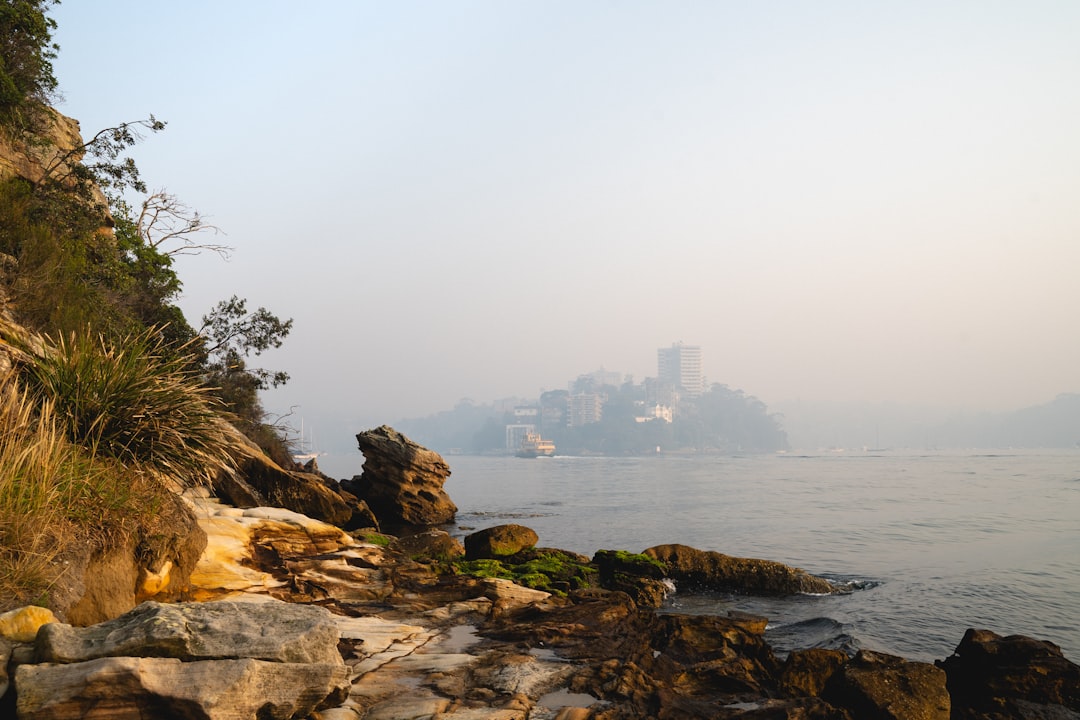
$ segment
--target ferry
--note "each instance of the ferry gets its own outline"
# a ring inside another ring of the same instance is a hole
[[[527,433],[522,442],[521,446],[515,454],[518,457],[528,458],[543,457],[549,457],[555,454],[555,445],[552,441],[543,439],[538,433]]]

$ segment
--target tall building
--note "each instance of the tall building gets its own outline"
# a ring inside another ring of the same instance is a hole
[[[700,346],[691,346],[679,342],[674,344],[669,348],[658,348],[658,379],[670,383],[683,395],[691,398],[700,396],[705,391],[705,381],[702,369],[702,352]]]

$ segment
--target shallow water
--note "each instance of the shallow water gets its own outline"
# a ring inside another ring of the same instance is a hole
[[[701,613],[740,609],[770,617],[769,637],[780,652],[798,647],[871,648],[927,661],[948,656],[970,626],[1006,634],[1021,633],[1056,642],[1075,663],[1080,653],[1080,515],[1080,451],[1026,451],[794,455],[738,457],[677,455],[640,458],[519,458],[452,456],[446,490],[459,508],[459,533],[507,522],[523,523],[539,532],[541,545],[591,554],[599,549],[639,550],[662,543],[680,543],[728,554],[781,561],[862,588],[844,596],[767,599],[717,595],[673,595],[668,610]]]

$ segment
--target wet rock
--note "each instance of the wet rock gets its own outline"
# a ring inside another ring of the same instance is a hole
[[[787,595],[803,593],[826,594],[834,592],[835,588],[825,579],[809,574],[802,570],[774,561],[734,557],[711,551],[703,551],[684,545],[671,544],[656,546],[645,550],[644,554],[662,562],[668,567],[668,575],[680,589],[725,591],[757,595]]]
[[[443,485],[450,472],[449,467],[439,454],[418,445],[386,425],[356,435],[359,447],[365,458],[363,473],[359,476],[341,483],[342,488],[366,503],[378,520],[381,527],[392,533],[397,533],[404,529],[428,528],[450,522],[455,518],[457,508],[443,489]]]
[[[822,694],[823,699],[835,706],[848,709],[854,718],[880,718],[884,720],[949,720],[951,705],[944,672],[932,664],[907,661],[900,657],[863,650],[831,677]]]
[[[779,664],[764,639],[766,618],[740,613],[730,613],[727,617],[671,615],[660,617],[651,645],[658,651],[653,674],[675,694],[687,698],[703,698],[728,703],[754,698],[768,697],[774,694],[774,680]]]
[[[949,690],[953,699],[953,718],[964,720],[979,718],[1080,718],[1080,667],[1066,659],[1057,645],[1020,635],[1002,636],[987,630],[969,629],[951,657],[937,663],[947,673]]]
[[[640,606],[658,608],[674,588],[665,581],[668,569],[659,560],[643,554],[633,554],[622,551],[599,550],[594,555],[592,561],[598,569],[599,581],[602,588],[626,592]]]
[[[467,535],[464,540],[465,556],[467,560],[486,559],[498,559],[513,556],[536,545],[539,539],[537,533],[528,527],[516,524],[505,524],[481,530]]]
[[[791,651],[780,672],[780,684],[787,694],[815,697],[820,695],[829,679],[848,661],[848,656],[842,651],[815,648],[811,649]]]

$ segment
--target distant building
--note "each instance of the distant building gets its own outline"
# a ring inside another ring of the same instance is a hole
[[[602,418],[602,412],[603,398],[597,393],[580,393],[567,397],[567,427],[576,427],[592,423],[599,422]]]
[[[682,395],[689,398],[694,398],[703,394],[705,389],[705,381],[702,369],[702,352],[700,346],[691,346],[679,342],[674,344],[669,348],[658,348],[658,380],[668,382]]]
[[[640,403],[639,415],[635,416],[635,421],[639,423],[650,422],[656,420],[661,420],[667,423],[672,423],[674,416],[672,407],[658,404],[654,404]]]

